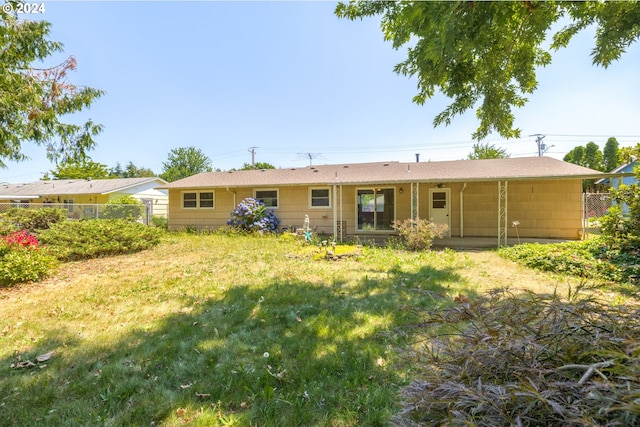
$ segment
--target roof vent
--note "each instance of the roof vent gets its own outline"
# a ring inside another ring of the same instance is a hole
[[[387,167],[388,165],[389,167],[389,163],[384,163],[383,166]]]
[[[344,165],[343,168],[349,168],[349,165]]]
[[[316,173],[319,171],[317,169],[313,169],[313,172]]]

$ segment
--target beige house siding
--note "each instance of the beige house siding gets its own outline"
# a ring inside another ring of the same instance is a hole
[[[509,237],[525,237],[571,239],[579,239],[582,228],[582,193],[581,180],[568,180],[526,181],[522,182],[508,181],[507,214],[507,232]],[[498,190],[497,183],[469,183],[464,193],[464,235],[471,237],[492,237],[497,235],[498,219]],[[519,222],[517,230],[512,225],[515,220]],[[459,235],[459,231],[452,235]]]
[[[334,209],[335,199],[333,186],[296,186],[217,189],[169,189],[169,228],[176,229],[191,227],[199,229],[214,229],[224,226],[235,206],[246,197],[255,197],[255,190],[278,189],[278,207],[274,211],[280,222],[280,228],[302,228],[305,215],[309,216],[311,226],[317,233],[334,234],[334,221],[342,220],[346,224],[345,235],[371,235],[390,234],[383,231],[364,232],[356,229],[357,207],[357,189],[372,188],[366,185],[344,185],[335,187],[342,195]],[[519,221],[517,232],[520,237],[579,239],[582,226],[581,179],[559,180],[507,181],[507,233],[509,237],[516,237],[516,230],[512,225],[513,221]],[[498,182],[472,182],[468,183],[456,182],[442,185],[441,189],[449,189],[449,206],[450,236],[460,236],[462,230],[464,237],[495,237],[498,233]],[[380,185],[375,188],[395,188],[395,219],[400,220],[411,217],[411,202],[412,196],[411,183],[384,186]],[[184,191],[214,192],[215,209],[182,209],[182,195]],[[419,218],[430,219],[430,207],[429,190],[437,188],[435,184],[418,184]],[[313,208],[309,206],[309,188],[330,188],[331,207]],[[463,222],[461,231],[461,208],[460,195],[463,188]]]

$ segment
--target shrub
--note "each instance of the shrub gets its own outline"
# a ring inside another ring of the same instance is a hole
[[[410,219],[406,219],[401,221],[394,221],[393,228],[398,232],[402,246],[409,250],[414,251],[426,250],[430,248],[434,238],[444,236],[448,229],[447,224],[438,224],[427,220],[421,219],[416,220]]]
[[[53,208],[31,209],[17,208],[13,208],[6,212],[5,217],[9,222],[16,224],[19,229],[24,229],[31,232],[48,229],[53,224],[66,220],[67,212],[65,209]]]
[[[25,230],[22,230],[0,238],[0,285],[5,286],[11,285],[22,282],[33,281],[37,281],[42,279],[50,274],[56,264],[55,258],[50,255],[46,252],[38,249],[39,241]]]
[[[556,295],[514,294],[501,290],[471,303],[461,297],[456,307],[425,313],[426,341],[429,345],[416,349],[409,361],[418,370],[416,380],[403,390],[403,409],[395,418],[396,425],[472,425],[483,426],[556,425],[568,426],[589,425],[638,425],[640,418],[638,344],[640,340],[640,311],[637,305],[611,305],[609,301],[598,301],[593,298],[574,294],[566,301]]]
[[[9,247],[14,246],[18,246],[33,249],[37,248],[39,244],[37,238],[30,234],[25,230],[20,230],[22,231],[17,231],[10,234],[2,237],[4,241]]]
[[[40,236],[42,242],[47,244],[51,253],[61,260],[75,260],[137,252],[151,247],[158,244],[161,236],[165,233],[161,229],[122,219],[102,220],[92,220],[68,221],[56,224],[48,230],[42,232]]]
[[[146,208],[144,204],[130,195],[122,195],[113,199],[106,203],[105,208],[101,216],[104,219],[123,219],[131,221],[136,221],[142,218]]]
[[[154,215],[151,218],[151,224],[156,227],[164,229],[168,229],[168,220],[166,217]]]
[[[0,235],[2,236],[7,235],[20,230],[21,229],[16,223],[9,220],[4,217],[0,217]]]
[[[252,232],[275,232],[280,222],[275,215],[272,210],[267,209],[262,202],[252,198],[247,198],[240,202],[231,214],[231,218],[227,221],[227,225],[240,230]]]
[[[529,243],[499,249],[499,254],[503,257],[517,262],[531,268],[590,279],[619,282],[628,281],[640,274],[640,267],[637,253],[625,251],[608,245],[609,238],[596,238],[584,241],[552,244]]]
[[[611,188],[611,195],[614,205],[609,210],[608,214],[603,217],[601,221],[603,235],[607,237],[608,243],[612,246],[622,250],[640,250],[640,186],[637,182],[629,185],[620,185],[619,189]],[[640,168],[636,168],[635,173],[636,181],[640,182]]]

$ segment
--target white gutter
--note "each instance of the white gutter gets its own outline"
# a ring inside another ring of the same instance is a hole
[[[35,199],[40,197],[42,196],[30,195],[0,195],[0,200],[18,200]]]
[[[466,181],[460,191],[459,198],[460,196],[460,238],[464,237],[464,201],[463,194],[467,186],[467,185]]]

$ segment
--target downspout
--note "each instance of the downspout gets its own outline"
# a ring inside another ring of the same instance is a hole
[[[334,241],[337,237],[338,233],[338,221],[337,208],[338,210],[337,203],[337,186],[335,183],[333,186],[333,231]]]
[[[236,199],[237,195],[236,192],[229,190],[228,186],[226,189],[226,191],[233,194],[233,202],[234,210],[237,205],[237,201]]]
[[[343,240],[343,239],[346,234],[346,227],[344,222],[343,213],[343,186],[342,183],[339,187],[340,193],[339,197],[340,201],[339,213],[340,225],[341,232],[340,233],[340,241],[342,244]]]
[[[463,194],[467,186],[467,185],[466,181],[463,185],[462,189],[460,191],[460,196],[459,194],[460,200],[460,238],[464,237],[464,201]]]

